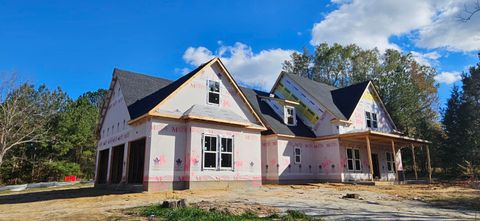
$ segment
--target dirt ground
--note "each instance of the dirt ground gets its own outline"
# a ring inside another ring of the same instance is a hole
[[[128,193],[95,189],[91,187],[80,187],[52,189],[46,189],[35,192],[27,192],[0,194],[0,220],[116,220],[126,218],[123,209],[128,208],[159,203],[166,199],[186,199],[190,202],[199,202],[204,201],[233,206],[237,204],[257,204],[278,208],[281,212],[289,209],[303,211],[309,215],[318,216],[328,220],[346,219],[357,220],[430,220],[434,219],[449,220],[480,220],[480,190],[473,189],[456,185],[438,184],[434,185],[407,185],[369,186],[345,184],[312,184],[310,185],[266,185],[256,189],[242,190],[235,189],[182,191],[163,193]],[[348,193],[358,193],[362,199],[345,199],[341,197]]]

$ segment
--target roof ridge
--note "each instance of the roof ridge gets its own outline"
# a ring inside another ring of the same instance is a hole
[[[357,86],[371,82],[371,80],[367,80],[353,84],[343,87],[335,89],[335,90],[339,90],[348,88],[352,87]]]
[[[174,81],[166,78],[155,76],[149,74],[139,73],[141,72],[132,71],[115,67],[114,69],[114,73],[120,74],[127,73],[132,74],[139,75],[151,78],[155,78],[161,80],[169,81],[173,82]]]
[[[306,79],[313,82],[317,84],[319,84],[333,88],[335,88],[332,90],[340,89],[336,87],[328,84],[326,83],[321,82],[317,81],[314,80],[303,76],[291,73],[284,72],[286,73],[284,74],[288,74],[286,75],[297,77]]]

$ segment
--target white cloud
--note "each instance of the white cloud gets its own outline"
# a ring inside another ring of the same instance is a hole
[[[459,0],[455,1],[449,1],[443,4],[436,3],[437,11],[432,23],[419,30],[418,37],[415,42],[418,47],[433,49],[434,48],[445,48],[450,51],[464,51],[462,52],[472,51],[480,49],[480,14],[473,15],[470,21],[464,22],[459,18],[466,17],[465,7],[472,7],[472,3],[476,1],[466,0]]]
[[[439,83],[451,84],[456,82],[462,79],[461,74],[460,72],[442,72],[442,73],[435,76],[434,79]]]
[[[413,57],[419,64],[429,66],[433,66],[436,62],[437,64],[437,59],[441,57],[441,55],[440,54],[436,52],[422,53],[414,51],[409,52],[411,53]]]
[[[355,0],[351,1],[332,1],[339,4],[339,8],[327,15],[323,21],[315,24],[312,30],[312,37],[311,44],[315,45],[323,42],[332,43],[348,44],[353,43],[365,48],[372,48],[376,47],[382,50],[389,48],[399,49],[399,47],[388,40],[392,36],[399,36],[404,34],[408,34],[411,30],[430,24],[434,11],[428,2],[415,0],[394,1],[376,0]]]
[[[216,51],[215,53],[204,47],[191,47],[186,50],[183,56],[184,61],[194,66],[200,65],[214,57],[219,57],[225,65],[232,75],[234,75],[236,81],[246,85],[258,87],[264,90],[270,90],[279,74],[281,71],[283,61],[290,59],[290,55],[294,52],[293,50],[273,49],[263,50],[257,53],[254,53],[251,47],[242,43],[238,42],[231,46],[221,45]]]
[[[211,51],[204,47],[201,46],[196,48],[192,47],[189,47],[184,53],[183,58],[186,62],[195,66],[198,66],[206,62],[214,57],[213,53]]]
[[[311,44],[315,45],[324,42],[346,44],[354,43],[365,48],[372,48],[376,47],[382,50],[389,48],[401,49],[389,40],[392,36],[406,36],[412,40],[416,47],[430,49],[443,48],[450,51],[462,51],[466,52],[480,49],[480,29],[478,25],[480,21],[480,14],[474,15],[469,22],[460,22],[458,17],[465,16],[464,7],[472,4],[472,0],[405,0],[401,1],[379,0],[354,0],[350,1],[338,0],[330,1],[339,7],[328,14],[325,19],[313,25]]]

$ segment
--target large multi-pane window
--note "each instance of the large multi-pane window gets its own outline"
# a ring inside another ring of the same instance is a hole
[[[365,111],[366,124],[367,128],[378,129],[377,113],[376,115],[376,113],[366,112]]]
[[[204,136],[203,158],[203,167],[207,169],[217,168],[217,151],[218,153],[217,144],[217,137],[215,136]]]
[[[220,158],[221,168],[224,169],[231,169],[233,164],[233,139],[231,138],[226,138],[222,137],[221,139]]]
[[[219,104],[220,96],[220,83],[217,81],[209,80],[207,81],[208,85],[208,103],[211,104]]]
[[[347,166],[349,171],[360,171],[361,169],[360,154],[359,149],[353,148],[347,148]]]
[[[203,150],[203,169],[233,169],[233,162],[234,158],[233,151],[233,137],[223,137],[211,135],[204,135],[203,142],[204,143]]]
[[[386,152],[387,166],[388,171],[393,172],[394,172],[396,168],[395,167],[395,161],[394,154],[390,152]]]

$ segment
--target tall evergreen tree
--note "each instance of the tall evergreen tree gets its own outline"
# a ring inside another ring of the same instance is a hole
[[[451,95],[447,102],[447,106],[443,113],[443,120],[442,120],[445,137],[440,152],[440,157],[444,163],[443,167],[451,169],[456,168],[456,163],[461,162],[462,158],[461,154],[463,147],[462,143],[463,143],[462,137],[464,128],[461,126],[461,122],[460,109],[463,103],[462,98],[462,94],[458,86],[455,85],[451,91]]]
[[[462,137],[466,148],[465,153],[465,159],[473,163],[473,165],[480,165],[480,62],[477,65],[470,68],[468,74],[466,73],[464,74],[462,79],[463,87],[463,104],[460,110],[461,125],[464,129],[464,133]]]

